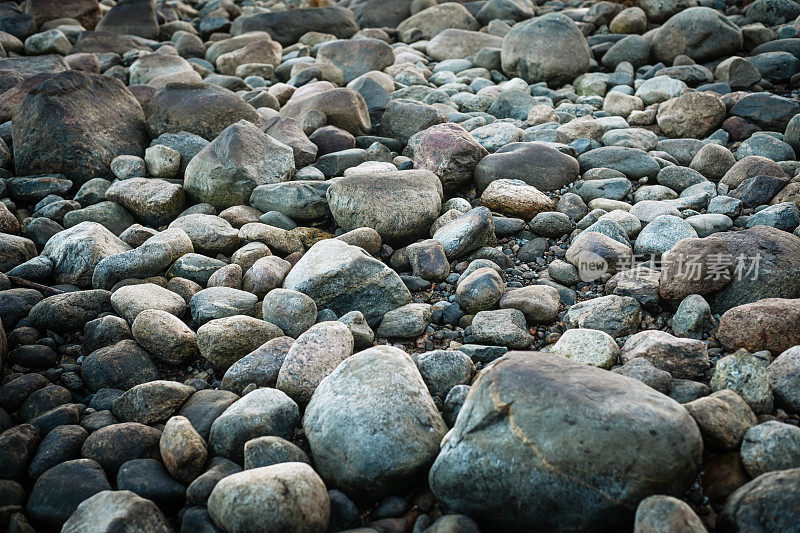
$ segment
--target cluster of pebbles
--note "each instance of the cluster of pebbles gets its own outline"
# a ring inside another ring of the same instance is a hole
[[[0,4],[0,273],[0,532],[385,532],[470,533],[480,531],[794,532],[800,528],[800,103],[800,4],[792,0],[637,0],[628,3],[588,0],[487,0],[439,3],[435,0],[12,0]]]

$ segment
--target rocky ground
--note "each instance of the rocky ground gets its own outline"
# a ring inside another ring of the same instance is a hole
[[[747,5],[719,0],[547,1],[344,0],[333,2],[254,0],[14,0],[0,5],[0,273],[0,531],[129,532],[310,532],[341,531],[460,533],[483,531],[800,532],[800,235],[800,5],[793,0],[757,0]]]

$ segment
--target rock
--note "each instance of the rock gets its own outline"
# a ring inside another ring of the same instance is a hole
[[[639,149],[619,146],[607,146],[589,150],[578,157],[581,173],[593,168],[608,168],[622,172],[630,179],[635,180],[645,177],[653,177],[658,174],[660,167],[656,161],[646,152]]]
[[[726,389],[684,404],[684,406],[697,423],[705,441],[713,447],[719,450],[735,450],[739,448],[746,433],[758,423],[756,416],[745,401],[737,393]]]
[[[533,340],[529,333],[523,313],[516,309],[502,309],[491,311],[481,311],[476,314],[471,325],[476,343],[520,349],[528,347]]]
[[[185,487],[170,477],[160,462],[154,459],[134,459],[122,465],[117,476],[117,489],[122,490],[128,490],[156,503],[161,509],[174,510],[182,506],[185,501]]]
[[[203,149],[191,160],[186,170],[185,187],[190,196],[198,201],[209,203],[220,209],[236,205],[246,204],[255,188],[260,185],[287,181],[294,173],[294,161],[292,149],[265,134],[252,124],[243,120],[224,129],[214,141]]]
[[[137,422],[143,424],[153,424],[166,421],[195,391],[193,387],[172,381],[156,380],[134,386],[116,399],[112,405],[112,412],[120,420],[126,422]]]
[[[251,392],[235,402],[212,423],[209,444],[214,455],[224,457],[241,464],[243,460],[244,446],[247,441],[257,437],[270,435],[290,439],[299,421],[298,405],[282,392],[276,389],[262,388]]]
[[[800,252],[800,239],[790,234],[777,229],[765,226],[759,226],[742,231],[717,233],[714,236],[724,240],[736,262],[736,268],[739,272],[726,287],[710,295],[708,299],[714,313],[722,313],[736,306],[769,298],[793,298],[800,297],[800,288],[794,281],[794,255]]]
[[[715,76],[718,81],[729,84],[733,89],[745,89],[757,83],[761,80],[761,75],[757,68],[746,59],[737,56],[733,56],[720,62],[715,72]]]
[[[430,323],[431,319],[432,311],[430,304],[418,303],[411,303],[388,312],[384,317],[375,333],[376,336],[386,338],[413,339],[423,334]]]
[[[426,49],[429,56],[438,61],[449,59],[462,58],[478,54],[483,49],[499,50],[502,46],[503,38],[486,33],[475,31],[452,28],[447,28],[437,33],[428,43]]]
[[[309,140],[298,122],[290,118],[277,116],[268,120],[261,126],[261,130],[274,139],[288,146],[293,150],[295,166],[301,168],[314,162],[317,156],[317,146]]]
[[[248,316],[242,315],[233,315],[208,321],[197,330],[197,343],[201,355],[215,366],[224,370],[240,359],[266,342],[284,334],[276,325]]]
[[[660,27],[653,45],[653,53],[658,60],[671,65],[678,55],[686,55],[699,62],[706,62],[725,55],[733,54],[742,48],[743,40],[741,30],[719,12],[707,7],[692,7],[676,14]]]
[[[396,273],[371,256],[362,249],[335,239],[321,241],[313,245],[291,270],[284,280],[284,288],[306,294],[314,300],[318,309],[328,308],[340,315],[355,310],[361,311],[370,323],[375,323],[387,312],[410,302],[411,295]]]
[[[150,283],[130,285],[119,288],[111,295],[111,303],[116,312],[132,324],[140,312],[149,309],[158,309],[169,312],[179,318],[184,315],[186,308],[185,302],[181,296],[160,286]]]
[[[221,388],[241,394],[248,385],[252,383],[259,387],[274,387],[282,364],[294,340],[284,336],[268,341],[237,361],[226,371],[221,384]]]
[[[414,160],[415,168],[429,170],[435,173],[441,180],[443,188],[448,191],[470,184],[476,167],[488,153],[463,127],[452,123],[445,123],[429,127],[421,133],[414,154]]]
[[[455,294],[455,302],[468,313],[475,313],[493,308],[498,302],[505,292],[505,285],[502,277],[494,268],[484,267],[475,270],[458,283]]]
[[[658,125],[667,136],[677,138],[704,138],[714,131],[719,128],[726,116],[726,110],[725,105],[720,97],[714,93],[710,92],[693,92],[684,94],[659,105],[657,116]]]
[[[34,327],[56,331],[69,331],[80,330],[88,322],[98,317],[101,313],[110,311],[110,292],[102,290],[89,290],[87,291],[78,291],[50,296],[42,300],[32,307],[28,313],[28,319]]]
[[[591,329],[574,328],[566,330],[555,344],[550,348],[550,352],[568,357],[584,364],[609,369],[617,361],[620,351],[614,339],[608,334],[602,331]]]
[[[217,69],[220,74],[232,76],[236,73],[238,67],[242,65],[257,63],[258,64],[276,66],[280,64],[282,48],[280,44],[274,41],[270,37],[266,39],[258,39],[244,46],[218,56],[215,61]]]
[[[768,367],[772,387],[775,399],[777,403],[790,411],[795,413],[800,412],[800,394],[798,394],[798,374],[797,370],[800,365],[800,350],[793,347],[780,354]]]
[[[141,223],[151,226],[158,227],[167,224],[181,212],[184,206],[184,189],[179,185],[170,183],[159,179],[131,178],[131,179],[115,182],[106,192],[106,199],[120,204],[132,212]]]
[[[129,460],[144,458],[155,459],[159,457],[159,440],[162,432],[155,428],[134,422],[107,425],[91,433],[84,443],[81,452],[84,457],[95,460],[110,474],[116,474],[120,467]]]
[[[326,194],[331,183],[305,180],[294,181],[257,186],[250,197],[250,203],[256,208],[264,212],[276,211],[283,214],[296,221],[312,221],[321,219],[329,216],[329,211]]]
[[[468,384],[471,380],[475,370],[472,360],[464,352],[448,350],[436,350],[416,355],[414,359],[417,367],[431,395],[443,399],[447,398],[450,391],[456,386]]]
[[[543,81],[559,85],[571,82],[575,77],[588,71],[591,55],[586,39],[571,19],[561,13],[548,13],[542,16],[534,18],[515,26],[504,38],[501,57],[504,72],[511,76],[518,76],[530,83]]]
[[[523,180],[507,179],[500,179],[490,182],[481,195],[481,202],[492,210],[523,219],[531,219],[540,213],[550,211],[555,207],[553,201],[536,188],[528,185]]]
[[[212,141],[227,127],[241,120],[256,123],[260,122],[258,115],[253,108],[239,96],[229,90],[213,84],[198,82],[173,82],[158,90],[148,102],[147,129],[152,138],[168,133],[188,132]]]
[[[44,247],[41,254],[52,260],[54,265],[54,278],[59,283],[67,283],[85,287],[90,286],[94,269],[100,261],[112,255],[129,250],[129,246],[114,235],[106,228],[96,222],[83,222],[53,236]]]
[[[698,339],[702,339],[704,334],[713,331],[717,326],[717,322],[712,315],[710,307],[704,298],[698,294],[691,294],[682,300],[673,318],[673,331],[676,336]]]
[[[264,320],[276,325],[291,337],[296,338],[315,324],[318,311],[313,299],[300,292],[277,288],[266,294],[262,306],[262,316]]]
[[[445,280],[450,272],[450,264],[446,256],[443,244],[439,241],[434,239],[429,239],[408,245],[405,250],[405,253],[411,266],[413,275],[429,281],[439,282]]]
[[[638,235],[634,245],[634,250],[636,254],[640,254],[647,255],[652,254],[656,255],[663,254],[671,250],[679,242],[684,239],[697,238],[697,233],[691,225],[681,218],[671,215],[659,215],[648,224]]]
[[[194,332],[176,316],[166,311],[158,309],[147,309],[138,313],[131,326],[131,331],[135,340],[156,359],[169,364],[182,364],[191,362],[198,353],[198,348]]]
[[[312,9],[308,8],[261,13],[249,16],[244,16],[236,19],[231,26],[231,34],[238,35],[253,31],[263,31],[267,32],[282,45],[287,46],[297,43],[304,34],[315,31],[329,33],[344,39],[350,38],[359,30],[359,26],[351,10],[341,7],[324,7]]]
[[[717,362],[710,384],[711,388],[716,392],[725,389],[729,389],[735,392],[744,399],[756,414],[768,413],[772,410],[773,400],[769,375],[766,369],[760,361],[751,355],[743,352],[738,352],[731,355],[724,357]]]
[[[763,524],[768,524],[777,531],[792,527],[797,519],[797,513],[792,510],[791,503],[793,499],[793,489],[800,480],[800,467],[788,470],[766,473],[747,483],[735,491],[727,500],[724,508],[719,517],[720,527],[733,531],[738,530],[742,531],[763,528]]]
[[[158,371],[147,352],[132,340],[121,340],[115,344],[98,349],[86,356],[81,367],[81,377],[89,389],[95,391],[104,388],[116,388],[126,390],[138,384],[158,379]]]
[[[800,428],[777,421],[769,421],[762,424],[756,425],[747,431],[741,446],[741,458],[747,472],[753,477],[757,477],[767,472],[787,470],[800,467]]]
[[[627,520],[640,499],[654,493],[680,494],[689,486],[697,470],[702,449],[700,433],[688,414],[675,402],[635,380],[551,355],[512,352],[494,363],[476,382],[430,473],[429,482],[437,498],[453,510],[486,520],[491,524],[544,529],[589,529]],[[574,388],[575,379],[593,383],[590,393]],[[615,494],[615,498],[589,497],[598,491]],[[474,425],[487,417],[496,421],[489,426]],[[587,441],[574,440],[579,435],[594,435]],[[613,426],[613,431],[597,431],[596,426],[608,427]],[[573,473],[568,477],[556,474],[563,469]],[[629,453],[632,447],[640,451],[635,456]],[[489,427],[493,438],[484,438]],[[508,467],[512,465],[526,465],[521,469]]]
[[[304,131],[309,130],[313,131],[317,127],[310,127],[320,116],[320,112],[324,117],[323,125],[336,126],[356,136],[368,133],[371,128],[371,124],[368,107],[363,97],[357,92],[351,89],[343,88],[334,88],[332,89],[308,94],[291,98],[280,110],[280,116],[294,119],[300,124]]]
[[[561,302],[558,291],[552,287],[541,285],[531,285],[506,292],[499,301],[499,307],[504,308],[513,308],[521,310],[525,315],[527,322],[534,324],[548,324],[556,321]]]
[[[613,337],[622,337],[632,333],[638,329],[641,316],[641,307],[638,301],[631,297],[614,295],[609,295],[578,303],[569,308],[564,318],[565,324],[568,328],[581,328],[594,329],[606,332]]]
[[[393,49],[386,42],[376,39],[368,39],[331,41],[321,45],[317,53],[317,61],[332,64],[341,69],[347,83],[370,71],[381,71],[394,63],[395,57]]]
[[[309,330],[299,336],[287,353],[277,378],[276,388],[284,392],[300,405],[306,405],[310,400],[315,390],[323,379],[329,375],[338,365],[352,354],[354,345],[353,337],[346,325],[340,322],[322,322],[312,326]]]
[[[329,521],[330,503],[325,485],[316,472],[307,463],[289,462],[249,470],[231,475],[221,480],[214,488],[208,502],[209,513],[218,526],[231,530],[241,530],[251,528],[257,523],[273,531],[291,531],[309,533],[326,530]]]
[[[83,427],[75,425],[63,425],[52,429],[43,439],[28,469],[28,475],[33,479],[37,479],[44,473],[57,465],[79,457],[81,448],[89,433]]]
[[[73,513],[80,503],[98,493],[112,488],[100,464],[90,459],[73,459],[57,465],[45,472],[37,479],[27,503],[27,513],[38,526],[49,528],[60,528]]]
[[[411,358],[396,347],[378,346],[361,352],[345,360],[317,388],[306,410],[303,425],[317,468],[323,478],[353,494],[374,498],[397,491],[399,487],[411,485],[419,479],[438,453],[439,443],[447,428],[436,409],[423,381]],[[344,454],[349,458],[346,464],[340,459]]]
[[[687,503],[674,497],[659,495],[653,495],[642,500],[637,508],[634,526],[635,532],[648,533],[657,531],[678,530],[688,533],[704,533],[706,529],[702,521]]]
[[[411,15],[397,26],[398,34],[401,40],[408,42],[421,39],[430,39],[446,28],[453,28],[465,30],[479,30],[479,23],[471,13],[462,5],[455,3],[446,3],[446,5],[435,5]]]
[[[434,239],[442,243],[447,258],[451,260],[462,257],[493,241],[495,232],[493,218],[488,208],[484,207],[479,207],[470,210],[437,228],[433,235]]]
[[[188,419],[182,416],[172,416],[166,423],[159,443],[161,459],[170,475],[181,483],[187,485],[197,478],[202,471],[207,455],[207,445],[191,424]]]
[[[268,256],[256,260],[252,267],[248,269],[244,276],[242,288],[246,291],[254,294],[259,297],[263,298],[267,293],[281,285],[286,275],[291,268],[291,264],[287,261],[275,256]]]
[[[309,464],[310,460],[304,451],[294,444],[279,437],[271,436],[266,436],[262,437],[258,437],[249,441],[245,445],[245,455],[244,462],[246,470],[264,467],[282,463],[297,462]]]
[[[491,154],[482,158],[475,169],[475,183],[477,188],[482,191],[493,181],[500,179],[513,179],[520,180],[542,191],[551,191],[560,189],[572,182],[578,177],[579,166],[573,157],[565,154],[546,144],[537,142],[511,143]]]
[[[227,287],[214,287],[200,290],[191,298],[190,305],[191,314],[194,321],[200,324],[204,324],[210,320],[239,315],[254,316],[258,299],[255,295],[244,291]]]
[[[752,303],[746,304],[729,309],[721,317],[717,337],[721,344],[729,351],[733,352],[740,348],[744,348],[752,352],[768,349],[773,355],[779,354],[800,343],[796,331],[796,325],[800,319],[798,300],[774,298],[768,298]]]
[[[146,0],[123,0],[106,13],[96,26],[97,30],[123,35],[134,35],[148,39],[154,39],[158,37],[158,23],[154,5]]]
[[[730,283],[734,273],[734,260],[725,241],[714,237],[707,237],[702,239],[688,238],[678,241],[662,258],[662,268],[660,282],[660,295],[666,299],[681,299],[693,294],[706,294],[711,293],[724,287]]]
[[[76,533],[90,531],[110,532],[121,524],[125,524],[125,528],[156,533],[167,533],[172,530],[166,519],[157,506],[151,501],[143,498],[127,490],[116,491],[104,490],[81,503],[76,510],[65,523],[62,529],[65,533]],[[131,0],[123,0],[122,4]]]
[[[744,118],[761,128],[772,131],[784,131],[792,117],[800,112],[800,104],[794,100],[764,92],[750,93],[737,102],[730,111],[731,115]]]
[[[82,182],[95,177],[113,178],[109,164],[119,154],[143,154],[146,136],[143,111],[122,83],[107,76],[76,71],[69,71],[52,77],[31,90],[20,105],[19,112],[14,115],[13,126],[15,134],[14,153],[15,169],[18,175],[59,173]]]
[[[669,372],[675,377],[683,379],[697,379],[703,376],[710,365],[706,345],[700,341],[679,338],[658,330],[639,332],[628,339],[622,349],[621,356],[623,363],[638,358],[645,358],[658,368]]]

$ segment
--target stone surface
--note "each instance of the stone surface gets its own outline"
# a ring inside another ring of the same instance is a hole
[[[522,527],[589,529],[594,525],[626,521],[643,497],[656,493],[682,494],[697,470],[702,449],[700,433],[688,414],[675,402],[637,381],[550,355],[534,353],[510,353],[496,362],[475,384],[429,475],[432,491],[453,510],[471,514],[495,524]],[[575,386],[582,377],[594,383],[590,392],[582,386]],[[615,427],[613,431],[596,431],[599,425]],[[579,435],[593,435],[577,446]],[[538,512],[538,506],[547,506],[548,512]],[[484,426],[487,417],[495,422]],[[573,500],[577,506],[562,504]],[[648,472],[660,472],[653,478]],[[512,463],[526,468],[510,467]]]

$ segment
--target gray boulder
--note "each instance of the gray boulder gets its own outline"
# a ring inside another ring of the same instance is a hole
[[[532,352],[511,352],[484,371],[475,383],[429,475],[430,486],[440,501],[453,511],[479,517],[499,528],[587,531],[611,527],[625,528],[640,500],[652,494],[682,495],[697,474],[703,449],[699,429],[687,412],[676,402],[636,380],[556,356]],[[592,383],[590,389],[579,384]]]

